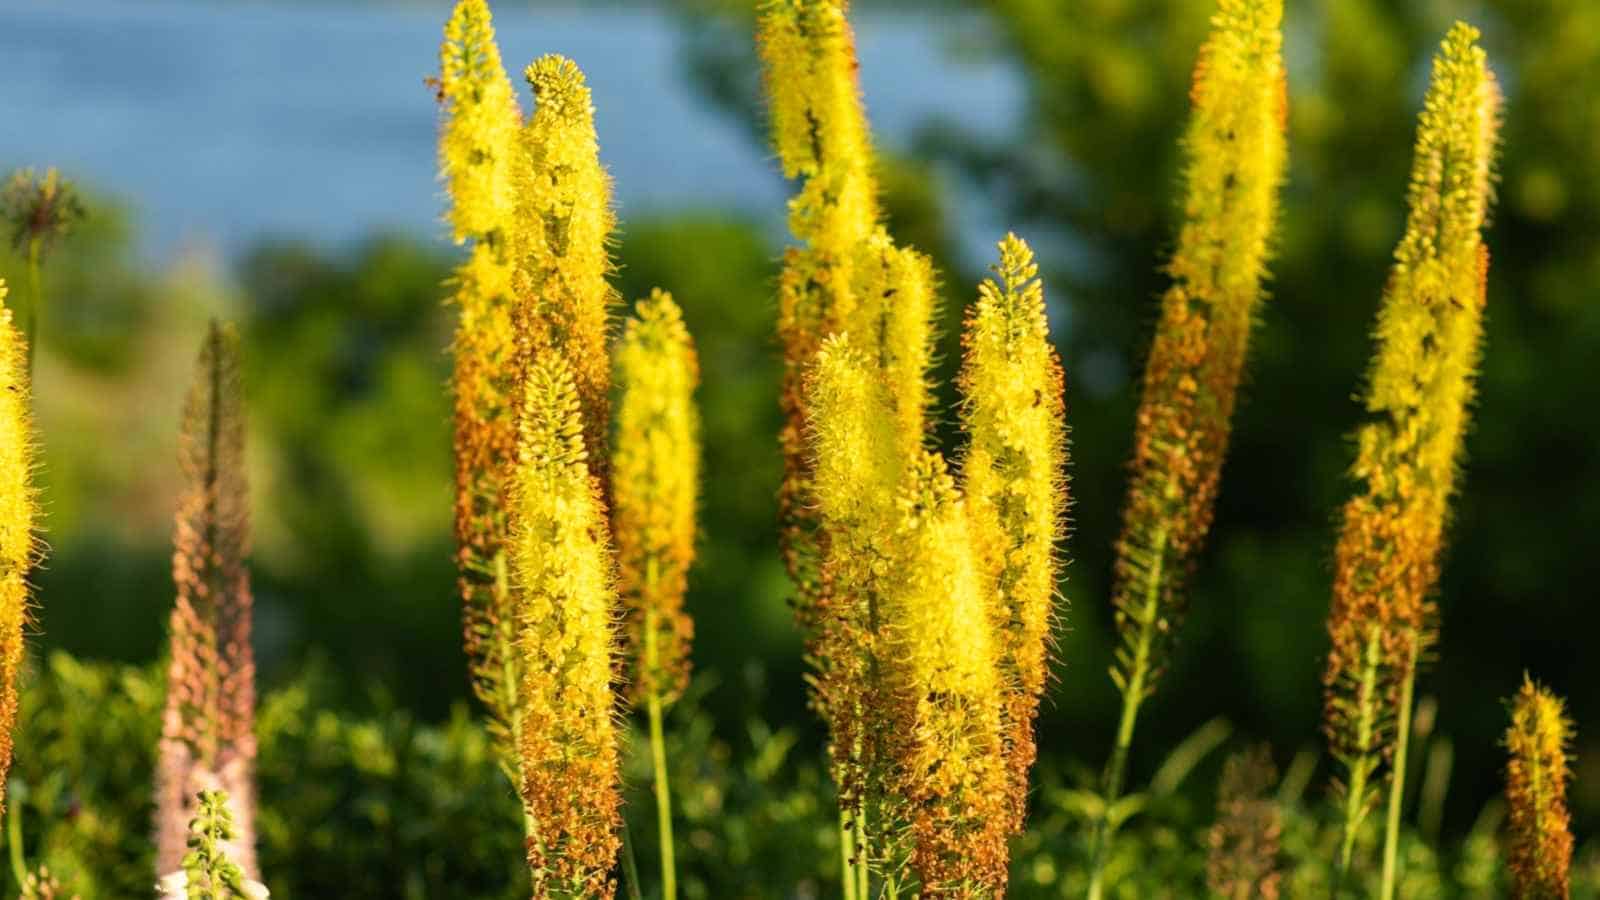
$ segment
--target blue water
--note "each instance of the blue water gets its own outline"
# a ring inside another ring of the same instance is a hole
[[[339,243],[384,226],[439,237],[441,200],[434,176],[435,105],[422,77],[433,72],[445,5],[407,6],[185,2],[178,0],[11,0],[0,6],[0,166],[55,165],[92,187],[128,201],[137,213],[144,253],[161,258],[193,245],[231,252],[266,234],[293,234]],[[680,24],[658,10],[538,10],[503,2],[496,9],[503,56],[514,71],[542,52],[564,52],[586,69],[593,90],[603,159],[614,174],[621,218],[686,207],[725,209],[776,224],[787,192],[770,153],[732,120],[703,101],[689,82],[679,45]],[[1020,113],[1022,82],[999,63],[950,63],[948,45],[977,24],[969,17],[866,17],[858,22],[863,88],[880,141],[897,148],[930,116],[955,116],[970,128],[1008,130]]]

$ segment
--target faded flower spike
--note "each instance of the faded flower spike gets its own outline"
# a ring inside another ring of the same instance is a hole
[[[515,438],[513,388],[516,354],[512,319],[514,258],[510,244],[515,232],[521,115],[495,45],[488,7],[482,0],[460,0],[446,25],[440,60],[439,94],[443,113],[439,152],[441,173],[451,200],[450,217],[455,239],[472,241],[470,256],[455,272],[453,299],[459,318],[452,345],[453,444],[455,468],[455,529],[459,588],[463,602],[464,638],[475,692],[486,707],[505,771],[516,781],[519,667],[507,552],[506,471],[513,454]]]
[[[1000,244],[999,282],[987,281],[980,286],[978,300],[968,314],[963,337],[964,357],[959,379],[962,398],[961,421],[970,442],[961,468],[973,543],[983,577],[997,596],[994,614],[1000,664],[1005,683],[1004,734],[1009,782],[1009,813],[1013,830],[1020,830],[1025,816],[1029,770],[1035,757],[1034,718],[1047,681],[1061,560],[1059,546],[1066,529],[1067,488],[1066,473],[1067,452],[1061,365],[1049,338],[1043,290],[1031,250],[1021,239],[1009,234]]]
[[[1117,544],[1112,595],[1121,642],[1111,674],[1124,699],[1116,746],[1104,780],[1107,810],[1121,793],[1127,754],[1141,703],[1154,691],[1184,606],[1184,581],[1210,526],[1254,312],[1260,301],[1286,160],[1286,84],[1281,48],[1282,0],[1218,0],[1209,38],[1199,51],[1191,91],[1192,113],[1185,136],[1185,220],[1168,270],[1174,282],[1166,293],[1145,370],[1122,534]],[[1101,823],[1090,896],[1099,897],[1107,828]]]
[[[1569,894],[1569,870],[1573,845],[1566,795],[1570,774],[1567,752],[1573,738],[1573,728],[1565,714],[1562,700],[1527,677],[1511,706],[1511,724],[1504,738],[1509,755],[1506,792],[1509,809],[1508,863],[1512,873],[1513,895],[1518,900],[1565,900]]]
[[[1420,117],[1408,200],[1409,214],[1377,322],[1377,343],[1364,404],[1369,419],[1357,434],[1356,495],[1346,504],[1335,559],[1335,582],[1328,626],[1332,645],[1325,677],[1325,728],[1333,753],[1346,770],[1345,824],[1338,869],[1347,870],[1358,826],[1372,804],[1379,767],[1392,757],[1389,820],[1385,834],[1383,897],[1393,896],[1399,822],[1415,670],[1434,640],[1437,614],[1429,597],[1436,583],[1449,501],[1454,488],[1481,341],[1488,258],[1481,234],[1490,200],[1490,180],[1498,121],[1499,94],[1473,27],[1458,23],[1442,43]]]
[[[614,627],[618,614],[604,512],[597,483],[588,470],[578,386],[562,356],[546,353],[527,370],[513,479],[513,578],[519,595],[518,616],[522,676],[521,789],[529,830],[526,846],[536,897],[612,897],[616,888],[611,873],[620,844],[619,749],[612,676],[616,653]]]
[[[548,54],[526,67],[525,77],[534,92],[535,108],[520,137],[526,159],[518,177],[518,225],[514,241],[517,332],[524,364],[548,351],[565,355],[582,405],[585,446],[594,472],[604,480],[609,422],[610,359],[607,350],[608,324],[615,293],[607,279],[613,268],[607,249],[614,227],[609,178],[599,162],[591,94],[580,69],[568,58]]]
[[[1219,790],[1217,818],[1207,837],[1207,883],[1213,896],[1227,900],[1277,900],[1281,890],[1280,840],[1283,828],[1281,813],[1269,793],[1277,780],[1277,772],[1267,747],[1258,747],[1231,756],[1225,764]]]
[[[5,219],[11,226],[13,247],[35,256],[48,248],[50,244],[70,231],[74,225],[84,217],[85,211],[75,186],[54,168],[48,168],[41,178],[33,169],[22,169],[13,173],[0,193],[0,205]]]
[[[31,476],[35,462],[25,341],[14,324],[10,307],[6,306],[7,286],[0,278],[0,810],[4,807],[6,778],[13,758],[13,732],[17,722],[19,702],[19,679],[24,656],[24,633],[29,614],[28,575],[42,554],[37,532],[39,513]]]
[[[178,869],[184,858],[188,822],[196,816],[195,798],[203,792],[225,791],[235,825],[227,852],[250,878],[258,877],[254,837],[255,675],[251,636],[251,595],[246,560],[249,550],[249,507],[244,465],[245,420],[239,379],[238,336],[232,327],[213,322],[204,341],[184,410],[180,440],[180,463],[185,483],[176,518],[173,570],[177,594],[170,622],[170,658],[157,783],[157,872],[163,875]]]

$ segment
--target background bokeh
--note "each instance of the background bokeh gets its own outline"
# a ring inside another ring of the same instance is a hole
[[[206,316],[239,319],[247,344],[260,677],[310,705],[470,734],[450,557],[445,279],[456,252],[444,242],[432,148],[436,113],[427,87],[445,4],[22,0],[0,8],[0,167],[58,165],[87,192],[91,216],[50,257],[36,390],[50,556],[39,576],[38,649],[143,666],[160,657],[169,603],[169,515],[176,494],[175,431],[184,382]],[[1141,721],[1132,770],[1142,781],[1177,742],[1220,715],[1239,741],[1270,741],[1281,761],[1317,747],[1331,552],[1374,316],[1400,226],[1414,124],[1430,54],[1453,17],[1477,22],[1508,99],[1493,221],[1486,350],[1441,591],[1442,642],[1420,689],[1453,760],[1438,828],[1461,837],[1499,788],[1504,705],[1526,669],[1568,697],[1579,728],[1574,806],[1580,837],[1600,826],[1600,552],[1600,6],[1588,0],[1289,1],[1290,162],[1276,253],[1211,543],[1201,559],[1176,661]],[[933,254],[945,277],[944,375],[955,358],[957,323],[994,241],[1010,226],[1039,249],[1068,384],[1074,525],[1056,680],[1041,723],[1044,781],[1070,784],[1101,765],[1115,719],[1107,584],[1140,367],[1177,219],[1178,151],[1190,68],[1211,5],[1201,0],[1003,0],[943,4],[857,2],[863,88],[879,141],[887,208],[896,236]],[[495,5],[507,62],[557,50],[586,68],[594,90],[603,158],[618,182],[620,287],[629,299],[663,285],[680,299],[703,358],[706,476],[700,561],[690,580],[699,682],[687,750],[756,784],[796,759],[789,803],[828,802],[814,778],[822,740],[804,704],[803,669],[773,528],[778,477],[774,287],[786,190],[765,142],[747,2],[688,0],[652,5]],[[20,284],[19,259],[0,253],[0,274]]]

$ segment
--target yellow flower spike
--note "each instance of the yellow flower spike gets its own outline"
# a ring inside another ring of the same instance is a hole
[[[535,108],[521,136],[525,160],[518,177],[519,212],[514,241],[518,328],[525,360],[552,350],[566,356],[582,403],[586,447],[596,474],[604,479],[609,418],[610,362],[607,347],[610,310],[617,298],[607,279],[614,267],[607,251],[615,227],[609,178],[599,162],[592,98],[582,72],[569,58],[548,54],[529,65],[524,74],[535,96]]]
[[[439,144],[439,166],[452,201],[450,219],[456,243],[502,234],[515,215],[516,197],[512,176],[517,150],[516,136],[522,119],[511,83],[503,67],[496,43],[489,6],[485,0],[459,0],[445,26],[437,85],[445,120]]]
[[[916,458],[903,489],[896,492],[899,522],[892,543],[892,565],[882,591],[882,651],[878,656],[890,727],[884,739],[890,749],[893,792],[905,803],[911,838],[910,863],[925,896],[1003,897],[1007,878],[1009,817],[1006,767],[1001,739],[1002,685],[991,621],[990,595],[974,555],[967,511],[941,456],[927,451]]]
[[[870,722],[881,712],[872,676],[877,602],[885,575],[884,562],[896,520],[894,498],[907,462],[900,452],[890,396],[868,358],[852,346],[848,335],[838,335],[824,342],[805,388],[811,401],[810,436],[815,469],[815,498],[828,541],[820,588],[814,600],[814,626],[809,648],[817,672],[813,699],[830,729],[830,745],[844,809],[858,815],[867,790],[865,768],[876,756],[872,744],[880,735]]]
[[[618,614],[601,490],[588,469],[581,401],[576,382],[563,356],[546,353],[527,369],[512,482],[513,576],[518,598],[523,712],[527,726],[520,732],[521,789],[529,830],[527,852],[537,897],[612,897],[616,888],[611,873],[619,849],[620,803],[618,732],[612,681],[616,650],[614,627]]]
[[[798,591],[797,615],[809,632],[817,627],[813,607],[822,588],[819,571],[821,555],[811,478],[804,385],[824,338],[847,329],[854,306],[854,267],[862,242],[872,235],[879,221],[869,131],[860,96],[854,42],[842,0],[771,0],[762,10],[758,35],[775,144],[786,176],[804,181],[800,191],[790,202],[790,229],[805,246],[786,252],[778,293],[778,331],[785,363],[781,402],[787,420],[780,436],[786,470],[780,493],[783,558]]]
[[[1105,780],[1107,809],[1121,792],[1127,753],[1141,703],[1156,689],[1184,603],[1184,581],[1209,528],[1254,313],[1260,299],[1286,161],[1286,81],[1281,49],[1282,0],[1218,0],[1208,40],[1200,49],[1192,83],[1190,120],[1185,135],[1185,220],[1168,270],[1174,282],[1166,293],[1144,376],[1128,493],[1114,571],[1113,599],[1121,642],[1111,674],[1124,698],[1122,720]],[[1100,823],[1090,896],[1099,898],[1108,826]]]
[[[520,682],[508,564],[505,471],[513,454],[515,431],[511,378],[517,360],[512,319],[513,252],[510,246],[517,226],[516,203],[521,157],[521,114],[496,46],[489,11],[484,0],[460,0],[446,25],[438,84],[443,117],[440,136],[440,167],[451,201],[450,217],[456,241],[472,240],[470,255],[456,270],[452,298],[459,318],[452,344],[453,449],[456,481],[454,519],[459,590],[462,597],[464,642],[476,695],[484,703],[504,771],[515,782],[519,720],[517,690]]]
[[[249,550],[249,506],[244,457],[245,418],[239,372],[239,337],[233,328],[213,321],[201,350],[183,412],[179,457],[185,485],[176,514],[173,567],[176,596],[170,620],[170,657],[157,780],[157,877],[179,871],[187,849],[188,827],[196,812],[196,799],[202,792],[225,791],[236,830],[227,851],[250,879],[259,879],[254,837],[255,686],[251,635],[252,599],[246,562]]]
[[[653,760],[665,900],[677,895],[662,711],[680,696],[688,680],[692,622],[683,609],[688,570],[693,560],[700,458],[699,423],[692,397],[699,377],[695,351],[680,310],[669,294],[658,289],[636,305],[634,317],[628,320],[614,352],[614,377],[620,389],[612,454],[613,527],[623,596],[627,607],[632,699],[646,707]]]
[[[962,398],[961,421],[970,440],[961,469],[975,552],[983,575],[997,595],[995,618],[1001,668],[1006,681],[1004,736],[1010,781],[1009,814],[1013,830],[1020,830],[1025,816],[1029,770],[1036,754],[1033,727],[1038,704],[1046,683],[1060,567],[1059,545],[1066,531],[1066,435],[1061,366],[1049,339],[1043,291],[1031,249],[1013,234],[999,244],[998,282],[985,280],[967,317],[963,339],[965,353],[959,379]]]
[[[692,399],[699,378],[696,354],[680,310],[669,293],[657,290],[636,305],[635,316],[627,321],[614,353],[615,379],[619,389],[612,457],[612,517],[622,594],[628,606],[628,626],[634,675],[630,687],[636,700],[655,693],[667,704],[683,690],[689,671],[688,646],[693,626],[682,609],[687,573],[694,556],[700,448],[698,418]],[[645,662],[646,646],[654,645],[656,660]]]
[[[899,436],[898,443],[907,460],[915,457],[925,444],[926,414],[932,401],[928,374],[933,356],[933,322],[936,315],[936,283],[931,261],[916,250],[896,247],[881,228],[859,246],[854,267],[853,310],[841,327],[858,341],[863,351],[872,354],[874,366],[882,373]]]
[[[6,300],[8,286],[0,278],[0,810],[4,803],[6,778],[13,756],[13,734],[19,709],[19,678],[24,656],[24,633],[29,614],[28,574],[41,557],[41,546],[36,535],[39,513],[31,477],[34,465],[34,447],[27,368],[28,352]]]
[[[1509,755],[1506,792],[1509,809],[1509,832],[1508,863],[1512,874],[1513,896],[1519,900],[1565,900],[1569,894],[1569,869],[1573,848],[1566,794],[1570,775],[1567,752],[1573,738],[1572,723],[1566,718],[1562,700],[1526,677],[1511,707],[1511,724],[1504,737]]]
[[[1378,319],[1375,351],[1365,401],[1369,421],[1357,434],[1356,495],[1346,504],[1335,560],[1336,573],[1328,626],[1332,645],[1325,677],[1325,729],[1333,752],[1346,768],[1344,837],[1339,862],[1341,872],[1348,868],[1357,827],[1374,800],[1375,778],[1385,760],[1393,759],[1382,896],[1392,896],[1396,867],[1399,806],[1403,793],[1412,690],[1417,664],[1434,640],[1435,611],[1429,597],[1438,578],[1439,554],[1469,407],[1481,339],[1488,257],[1481,235],[1488,208],[1500,97],[1473,28],[1458,22],[1443,41],[1420,117],[1408,201],[1410,210]]]

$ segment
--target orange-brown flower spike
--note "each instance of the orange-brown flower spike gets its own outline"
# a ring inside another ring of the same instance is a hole
[[[1504,738],[1509,755],[1506,792],[1509,810],[1508,861],[1512,876],[1513,896],[1519,900],[1566,900],[1570,892],[1569,871],[1573,845],[1566,795],[1570,774],[1567,752],[1573,738],[1572,725],[1565,715],[1562,699],[1526,678],[1511,707],[1511,724]]]
[[[1009,814],[1006,764],[1001,738],[1004,696],[992,619],[991,592],[976,563],[968,513],[942,458],[932,452],[919,455],[896,499],[898,522],[882,595],[880,668],[890,729],[883,739],[893,760],[891,787],[906,807],[911,839],[910,863],[924,896],[1003,898],[1007,879]]]
[[[585,444],[594,473],[604,480],[607,457],[611,365],[607,347],[610,310],[617,298],[607,279],[613,268],[608,249],[615,228],[609,177],[600,165],[591,94],[580,68],[568,58],[548,54],[529,65],[524,73],[536,99],[534,110],[520,137],[526,159],[518,181],[518,226],[513,244],[516,257],[517,328],[525,360],[552,350],[566,356],[582,405]]]
[[[31,477],[34,464],[34,450],[27,369],[28,351],[7,305],[7,284],[0,278],[0,811],[4,808],[6,778],[13,756],[13,735],[19,708],[19,678],[24,656],[24,632],[29,613],[28,575],[40,556],[40,544],[36,535],[39,513]]]
[[[536,897],[612,897],[616,888],[611,875],[619,849],[620,801],[617,707],[612,683],[616,651],[615,623],[619,617],[601,491],[587,464],[581,402],[577,384],[563,355],[543,354],[526,370],[513,481],[513,584],[519,595],[519,646],[522,662],[521,790],[529,828],[527,851]]]
[[[1013,234],[1000,242],[999,282],[985,280],[967,317],[963,339],[965,353],[959,379],[962,398],[961,421],[970,442],[961,469],[974,546],[982,574],[997,597],[995,619],[1001,669],[1005,680],[1004,735],[1010,783],[1011,828],[1020,831],[1025,817],[1029,770],[1035,757],[1034,720],[1047,678],[1061,561],[1059,545],[1066,533],[1067,453],[1061,366],[1049,339],[1043,291],[1031,249]]]
[[[1378,770],[1389,757],[1405,758],[1411,689],[1417,664],[1433,640],[1435,613],[1429,596],[1437,581],[1440,550],[1471,398],[1480,342],[1488,256],[1481,234],[1490,200],[1490,180],[1500,97],[1473,28],[1459,22],[1443,41],[1420,117],[1408,201],[1410,210],[1378,319],[1377,342],[1364,403],[1369,421],[1357,433],[1356,494],[1344,507],[1342,529],[1335,553],[1335,579],[1328,626],[1332,645],[1325,676],[1325,729],[1333,752],[1345,769],[1345,822],[1339,869],[1347,868],[1357,827],[1370,806]],[[1392,890],[1397,827],[1386,829],[1384,892]],[[1397,778],[1391,788],[1391,805],[1397,810],[1403,783]],[[1391,770],[1403,778],[1402,763]]]
[[[203,345],[183,412],[179,458],[185,486],[179,501],[174,540],[173,574],[177,592],[170,622],[170,659],[157,782],[157,875],[178,871],[186,851],[187,826],[195,814],[195,798],[203,791],[225,790],[237,828],[228,852],[249,878],[259,879],[254,842],[254,664],[251,643],[251,597],[247,559],[249,548],[249,503],[244,464],[245,418],[239,377],[238,336],[233,327],[212,322]]]
[[[1285,72],[1282,57],[1282,0],[1218,0],[1210,34],[1199,53],[1191,90],[1192,112],[1185,136],[1185,219],[1168,270],[1174,282],[1163,298],[1160,318],[1145,368],[1122,535],[1117,544],[1112,597],[1121,641],[1111,673],[1124,698],[1122,722],[1105,781],[1108,805],[1121,791],[1126,754],[1141,703],[1154,691],[1184,607],[1184,581],[1210,526],[1253,317],[1260,301],[1286,160]],[[1090,896],[1100,896],[1104,844],[1099,840]]]
[[[821,550],[811,480],[804,384],[824,339],[845,329],[854,310],[855,266],[863,242],[872,235],[879,221],[869,131],[861,100],[853,39],[842,0],[773,0],[763,7],[758,34],[774,140],[786,176],[804,182],[789,204],[790,230],[804,245],[787,251],[778,289],[778,330],[785,362],[781,403],[787,420],[780,436],[786,473],[780,493],[783,557],[798,591],[797,612],[803,626],[816,628],[813,606],[819,599]]]
[[[486,707],[503,768],[515,782],[519,676],[506,544],[507,540],[505,471],[512,456],[515,437],[513,387],[516,351],[512,323],[513,254],[510,245],[516,226],[516,177],[521,158],[521,114],[495,45],[489,10],[484,0],[460,0],[446,24],[438,82],[442,114],[439,152],[441,175],[449,191],[451,227],[456,241],[472,241],[469,258],[455,271],[453,298],[459,318],[452,344],[453,445],[455,468],[455,529],[459,589],[462,597],[465,644],[475,692]]]
[[[696,355],[680,309],[668,293],[658,290],[637,304],[614,352],[615,379],[619,389],[612,457],[612,519],[622,594],[627,606],[632,676],[630,686],[636,701],[652,694],[668,704],[683,690],[689,670],[688,647],[693,625],[682,609],[688,570],[694,557],[700,449],[698,416],[692,398],[699,379]]]

